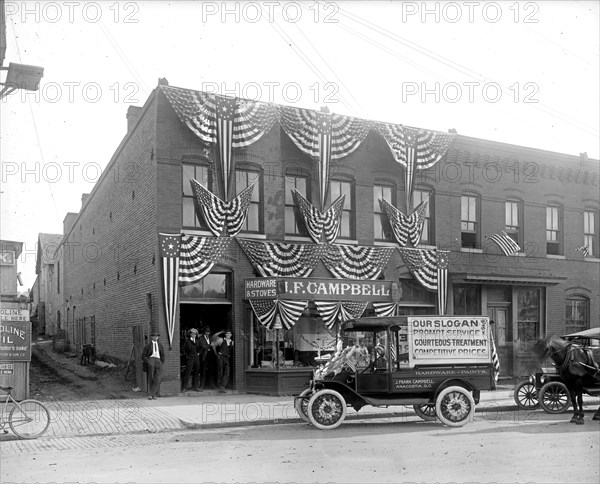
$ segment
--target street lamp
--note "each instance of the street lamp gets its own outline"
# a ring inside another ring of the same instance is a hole
[[[33,91],[38,91],[40,81],[43,76],[44,69],[41,67],[14,63],[9,63],[9,67],[0,67],[0,70],[4,70],[7,71],[5,82],[0,82],[3,87],[0,93],[0,99],[1,99],[18,89]]]

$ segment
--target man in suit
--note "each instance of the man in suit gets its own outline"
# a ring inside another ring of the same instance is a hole
[[[228,386],[230,374],[230,363],[233,347],[233,340],[231,339],[232,333],[230,330],[226,330],[224,338],[217,337],[216,350],[218,357],[218,381],[219,391],[223,393],[226,392],[226,387]],[[220,331],[218,335],[223,334]]]
[[[182,384],[182,391],[189,389],[189,385],[190,375],[192,378],[192,387],[195,391],[199,391],[199,381],[198,383],[200,361],[199,358],[199,348],[196,340],[199,332],[195,329],[191,329],[189,332],[189,337],[184,341],[183,348],[183,352],[186,363],[186,368]]]
[[[165,352],[163,346],[158,340],[160,335],[157,330],[154,330],[151,335],[151,340],[144,348],[142,354],[142,360],[147,366],[149,379],[148,392],[148,399],[151,400],[156,399],[160,394],[160,386],[162,378],[163,365],[165,360]]]
[[[207,378],[209,362],[209,355],[212,350],[211,341],[210,327],[206,326],[203,330],[203,334],[198,338],[196,340],[199,349],[200,369],[200,390],[204,389],[205,385],[207,385]]]

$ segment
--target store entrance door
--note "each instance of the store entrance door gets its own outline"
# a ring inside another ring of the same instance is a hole
[[[510,316],[510,304],[501,304],[488,305],[487,310],[487,316],[496,323],[492,325],[492,328],[500,362],[500,378],[512,378],[514,373],[513,368],[513,355],[514,351],[513,340],[513,333],[512,322]]]

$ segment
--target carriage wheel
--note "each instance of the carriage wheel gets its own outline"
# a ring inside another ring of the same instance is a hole
[[[341,394],[333,390],[326,389],[316,392],[310,399],[307,406],[307,413],[311,423],[316,427],[323,430],[333,429],[339,426],[345,418],[347,410],[346,402]]]
[[[310,388],[304,390],[295,400],[294,407],[301,419],[308,423],[310,422],[307,411],[308,403],[312,391]]]
[[[446,425],[456,427],[465,425],[469,421],[473,420],[475,409],[475,404],[471,393],[464,388],[459,386],[451,386],[441,391],[436,400],[436,404],[435,408],[436,414],[440,421]]]
[[[426,421],[435,421],[436,417],[435,404],[413,404],[413,409],[418,416],[422,419]]]
[[[550,382],[543,385],[538,394],[538,399],[541,406],[546,413],[557,414],[563,413],[570,407],[570,393],[565,384],[558,381]]]
[[[531,410],[537,408],[539,405],[538,397],[536,388],[534,384],[528,381],[524,381],[515,388],[514,395],[514,399],[517,405],[520,409],[527,410]]]

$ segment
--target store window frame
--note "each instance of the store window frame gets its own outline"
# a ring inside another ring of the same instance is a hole
[[[346,193],[346,195],[342,212],[342,220],[340,224],[338,239],[345,239],[354,240],[356,237],[356,232],[355,227],[356,223],[355,200],[355,189],[353,181],[346,179],[331,179],[329,186],[329,204],[333,203],[342,193]]]
[[[212,183],[211,168],[209,164],[191,163],[182,163],[182,227],[192,229],[206,230],[207,226],[203,216],[197,209],[199,209],[190,182],[190,177],[186,175],[186,168],[192,168],[194,172],[193,177],[210,191],[212,191]],[[191,224],[190,213],[190,209],[193,216],[194,224]],[[198,176],[198,171],[200,171],[201,176]]]
[[[548,204],[546,207],[546,253],[549,255],[563,255],[563,209],[562,205],[556,204]]]
[[[421,240],[421,244],[430,245],[435,245],[434,220],[434,192],[432,189],[421,187],[416,187],[413,193],[413,207],[416,207],[425,200],[429,200],[426,211]]]
[[[394,186],[387,184],[376,183],[373,187],[373,237],[375,241],[390,242],[394,241],[394,235],[386,213],[382,206],[380,199],[384,199],[393,206],[395,206],[395,195],[396,191]]]
[[[461,196],[461,247],[464,248],[476,249],[480,248],[480,196],[473,193],[463,193]]]

